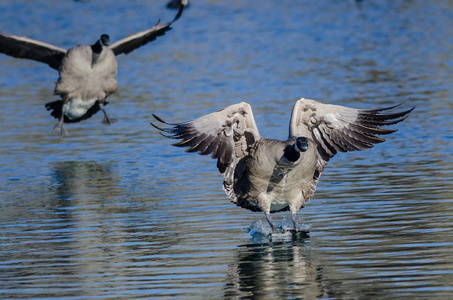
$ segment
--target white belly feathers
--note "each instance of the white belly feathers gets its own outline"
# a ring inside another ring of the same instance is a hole
[[[72,98],[68,103],[64,105],[64,111],[66,116],[70,119],[75,119],[79,118],[85,114],[85,113],[100,99],[96,98],[89,100],[83,100],[79,98]]]

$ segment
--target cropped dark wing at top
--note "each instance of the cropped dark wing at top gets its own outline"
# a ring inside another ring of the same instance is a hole
[[[0,33],[0,52],[16,58],[29,59],[41,62],[48,64],[52,68],[58,70],[62,60],[67,51],[68,50],[25,37],[10,35],[4,33]]]
[[[165,123],[162,119],[154,115],[158,121],[172,127],[162,128],[151,123],[153,126],[162,131],[164,136],[182,140],[172,145],[180,147],[189,147],[185,152],[197,152],[201,155],[211,154],[212,158],[217,159],[217,167],[222,174],[227,184],[231,184],[233,181],[234,170],[238,161],[249,153],[250,147],[260,138],[259,134],[250,105],[243,102],[201,117],[189,122],[174,124]]]
[[[414,108],[405,111],[393,113],[379,113],[382,111],[390,110],[402,104],[400,104],[390,107],[378,109],[355,109],[342,106],[325,104],[312,100],[302,98],[294,105],[290,123],[290,137],[304,136],[313,139],[317,145],[317,148],[320,155],[317,164],[317,169],[314,175],[312,185],[312,193],[314,193],[318,181],[321,174],[330,158],[334,156],[338,151],[343,152],[361,150],[368,148],[372,148],[374,144],[386,141],[376,135],[384,135],[392,133],[398,130],[381,128],[382,126],[391,125],[402,122]]]
[[[184,6],[181,6],[177,14],[173,20],[166,24],[160,26],[160,19],[156,25],[147,30],[131,35],[116,42],[112,44],[110,47],[116,56],[123,53],[127,54],[140,47],[154,40],[159,36],[165,35],[166,32],[172,29],[170,25],[180,18],[184,9]]]

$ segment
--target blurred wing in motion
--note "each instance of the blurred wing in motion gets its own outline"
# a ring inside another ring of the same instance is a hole
[[[16,58],[28,59],[37,61],[48,64],[52,68],[58,70],[62,60],[67,50],[52,45],[25,37],[10,35],[4,33],[0,33],[0,52]]]

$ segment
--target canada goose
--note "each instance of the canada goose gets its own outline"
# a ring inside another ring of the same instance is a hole
[[[117,120],[109,117],[104,108],[106,98],[117,91],[116,75],[117,71],[117,62],[115,56],[123,53],[127,54],[163,35],[171,29],[170,25],[181,17],[184,7],[182,6],[173,20],[162,26],[159,20],[156,25],[144,31],[131,35],[112,44],[108,35],[103,34],[97,42],[92,45],[79,45],[67,50],[42,42],[28,38],[0,33],[0,52],[18,58],[30,59],[48,64],[52,68],[59,71],[59,77],[54,91],[54,95],[59,95],[62,99],[46,104],[47,110],[52,110],[51,115],[59,120],[53,131],[59,135],[64,136],[69,134],[63,124],[83,121],[102,109],[104,115],[103,124],[111,124]]]
[[[356,109],[335,105],[323,104],[314,100],[301,98],[293,107],[290,123],[289,138],[284,141],[262,138],[259,134],[250,105],[244,102],[223,109],[188,122],[171,124],[154,115],[157,121],[168,126],[163,128],[151,123],[167,137],[182,140],[171,145],[182,147],[189,147],[185,152],[197,152],[201,155],[211,154],[212,158],[217,159],[217,167],[224,178],[223,189],[231,200],[239,206],[254,211],[263,211],[273,232],[277,232],[269,213],[290,210],[294,231],[298,230],[295,215],[313,195],[322,172],[330,159],[338,152],[361,150],[373,147],[373,144],[386,141],[376,135],[390,134],[398,130],[383,129],[382,126],[395,124],[403,121],[414,108],[405,111],[393,113],[379,113],[383,111],[392,109],[402,104],[380,109]]]

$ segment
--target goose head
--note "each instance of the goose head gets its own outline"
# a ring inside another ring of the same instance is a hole
[[[307,138],[303,137],[299,137],[295,139],[294,144],[290,145],[287,146],[284,151],[284,156],[288,161],[292,162],[296,162],[300,157],[300,153],[308,150],[308,142]]]
[[[298,137],[295,142],[293,148],[294,146],[294,150],[300,153],[301,152],[306,152],[304,151],[308,150],[308,142],[307,138],[303,137]]]
[[[110,44],[110,40],[109,35],[105,34],[102,34],[100,38],[95,44],[91,45],[91,48],[94,54],[100,54],[102,51],[103,47],[109,46]]]
[[[103,46],[109,46],[110,44],[110,40],[109,35],[105,34],[102,34],[100,38],[100,40]]]

